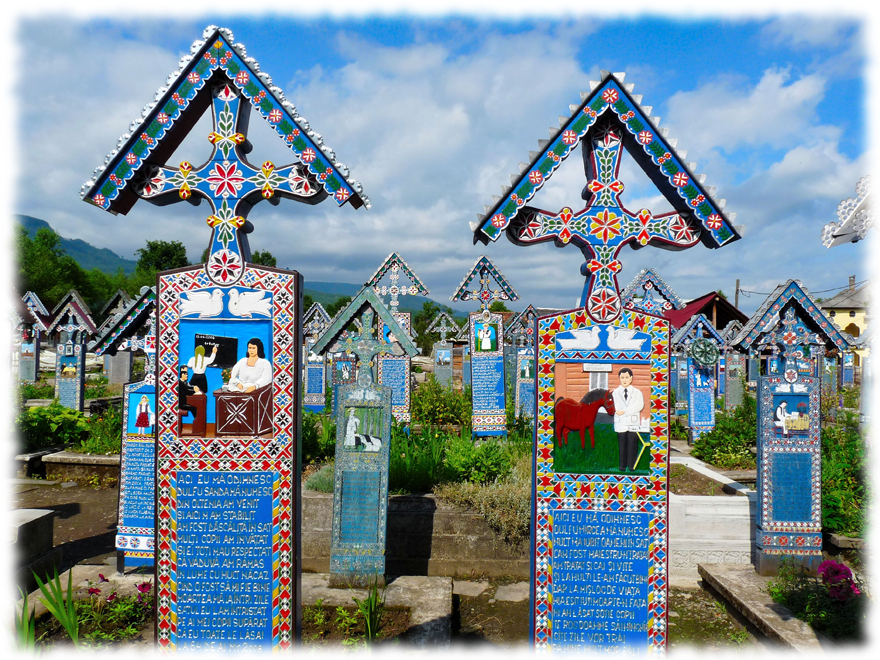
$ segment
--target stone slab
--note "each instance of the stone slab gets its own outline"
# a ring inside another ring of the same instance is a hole
[[[758,575],[752,566],[745,566],[714,563],[708,563],[697,566],[701,577],[765,635],[770,639],[785,647],[802,652],[812,652],[821,651],[821,645],[815,633],[809,625],[794,617],[788,609],[778,603],[774,603],[767,592],[767,583],[769,578]]]
[[[43,555],[51,550],[53,546],[54,511],[43,509],[17,509],[12,511],[9,517],[9,539],[21,559],[26,560]]]
[[[530,595],[529,582],[519,582],[512,584],[499,586],[496,591],[495,600],[502,601],[518,602],[528,599]]]
[[[403,576],[395,578],[386,585],[384,595],[386,605],[394,607],[410,607],[410,628],[408,634],[408,644],[432,648],[449,646],[451,641],[452,605],[453,583],[450,577]],[[303,606],[314,605],[320,597],[324,605],[337,606],[353,605],[352,596],[363,599],[367,594],[366,589],[333,588],[329,586],[329,573],[303,573],[301,577]]]
[[[45,455],[42,459],[44,463],[63,463],[79,465],[112,466],[118,467],[120,463],[120,458],[118,454],[110,455],[98,455],[84,454],[68,451],[63,451]]]
[[[489,583],[485,581],[477,582],[462,580],[453,580],[453,594],[461,596],[476,597],[483,593],[489,586]]]
[[[858,538],[848,537],[836,534],[830,534],[829,541],[838,548],[843,549],[862,549],[863,545],[863,540]]]

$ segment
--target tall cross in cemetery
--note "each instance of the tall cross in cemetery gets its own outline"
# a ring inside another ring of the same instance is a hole
[[[824,345],[822,338],[816,333],[811,333],[796,316],[794,308],[788,307],[781,322],[781,326],[764,336],[757,346],[758,353],[765,348],[769,348],[775,358],[781,350],[783,359],[782,375],[786,382],[792,383],[796,382],[798,378],[797,359],[802,358],[812,359],[810,355],[805,355],[803,350],[813,345],[820,346]]]
[[[513,301],[518,299],[518,295],[503,276],[486,256],[481,256],[466,276],[456,291],[450,299],[455,302],[462,301],[477,300],[480,305],[480,310],[485,316],[494,300],[506,300]],[[479,275],[480,288],[472,289],[468,288],[473,281]],[[494,289],[491,288],[493,280],[498,288]]]
[[[275,205],[282,197],[314,205],[331,197],[337,205],[370,206],[359,185],[292,104],[227,29],[209,26],[108,156],[80,192],[85,201],[114,214],[126,214],[140,198],[159,206],[182,201],[208,201],[207,223],[211,230],[206,263],[157,274],[156,381],[155,385],[157,642],[164,650],[188,650],[210,646],[216,650],[290,649],[298,633],[301,588],[293,567],[299,566],[300,499],[291,477],[298,466],[302,344],[302,274],[252,263],[247,236],[253,228],[247,218],[251,207],[263,199]],[[249,163],[248,121],[254,112],[291,151],[292,164],[279,166],[268,160]],[[214,124],[207,138],[213,151],[205,165],[166,164],[209,107]],[[205,540],[192,525],[200,517],[178,512],[209,506],[217,519],[250,508],[250,517],[220,538]],[[227,567],[226,577],[218,581],[205,564],[192,561],[197,554],[217,556],[222,547],[249,546],[255,560]],[[246,585],[252,607],[249,617],[223,618],[223,588],[239,590]],[[190,483],[215,488],[232,477],[238,485],[239,499],[204,503]],[[229,382],[223,381],[220,356],[224,345],[229,354],[221,361],[233,374]],[[195,602],[203,615],[195,615]]]
[[[558,247],[575,244],[587,260],[580,271],[586,280],[579,308],[536,318],[534,393],[535,434],[532,509],[536,514],[532,544],[532,591],[530,637],[537,649],[600,652],[663,653],[667,642],[669,387],[669,321],[623,304],[617,278],[622,268],[620,253],[624,245],[679,250],[701,243],[715,249],[739,238],[711,188],[703,188],[703,178],[657,127],[659,121],[618,74],[603,74],[559,122],[525,164],[471,226],[475,243],[495,241],[504,233],[517,246],[552,242]],[[527,204],[580,143],[587,182],[582,192],[585,208],[568,206],[550,213]],[[618,420],[589,422],[612,443],[610,459],[592,456],[587,463],[572,449],[569,428],[578,429],[574,416],[597,395],[606,397],[604,407],[624,415]],[[618,178],[624,147],[673,208],[673,212],[631,211],[623,205],[624,183]],[[572,550],[575,546],[601,548],[590,558],[610,558],[616,551],[636,561],[600,577]],[[634,595],[623,606],[602,595],[613,593],[615,582]],[[557,280],[537,283],[558,290]],[[589,609],[581,606],[581,595],[591,602]],[[596,613],[614,610],[608,619]]]
[[[389,344],[378,339],[371,338],[375,331],[374,325],[374,310],[368,306],[361,315],[361,323],[360,334],[349,333],[338,345],[338,350],[357,355],[358,361],[357,382],[361,385],[370,385],[373,381],[371,368],[373,365],[372,358],[377,355],[385,354],[404,355],[404,351],[398,343]]]
[[[440,312],[432,321],[426,330],[426,335],[437,331],[440,335],[440,344],[446,346],[446,335],[452,332],[458,332],[460,329],[449,314],[445,312]]]
[[[389,307],[392,314],[398,313],[398,295],[420,295],[427,296],[429,292],[427,288],[397,253],[391,253],[365,285],[373,287],[378,296],[390,295]],[[409,278],[410,286],[402,286],[398,284],[401,272]],[[379,287],[379,282],[390,272],[390,286],[386,285]]]

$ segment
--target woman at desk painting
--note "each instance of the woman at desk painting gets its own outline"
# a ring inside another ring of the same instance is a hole
[[[230,391],[252,392],[272,382],[272,370],[270,362],[266,359],[262,341],[258,338],[251,338],[247,344],[247,355],[236,363],[232,369],[231,376],[227,386]]]

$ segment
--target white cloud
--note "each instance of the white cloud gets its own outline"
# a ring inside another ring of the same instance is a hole
[[[849,21],[845,22],[831,16],[790,15],[776,18],[770,21],[761,31],[761,37],[780,45],[806,49],[818,47],[837,47],[850,36],[853,28],[853,23]]]

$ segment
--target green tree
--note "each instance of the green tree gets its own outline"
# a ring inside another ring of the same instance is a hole
[[[185,247],[180,241],[165,241],[161,240],[151,241],[147,240],[146,247],[135,251],[139,255],[136,270],[154,273],[189,266]]]
[[[35,292],[50,309],[55,306],[70,289],[76,289],[90,307],[101,302],[100,293],[97,293],[90,277],[71,256],[66,254],[60,244],[60,238],[51,228],[42,228],[38,230],[32,240],[23,227],[18,227],[16,238],[16,247],[18,262],[18,285],[22,292],[30,290]]]
[[[438,332],[426,333],[427,328],[437,315],[442,312],[447,312],[451,317],[454,313],[450,307],[445,305],[441,305],[431,300],[426,300],[423,304],[422,309],[413,316],[413,333],[416,337],[416,345],[422,349],[422,355],[430,356],[433,343],[439,340],[440,336]]]
[[[303,312],[306,312],[313,306],[314,302],[313,298],[308,294],[304,294],[303,299]]]
[[[277,266],[277,259],[267,250],[262,251],[257,251],[251,254],[251,263],[264,266],[275,267]]]
[[[326,310],[328,314],[331,318],[335,316],[337,312],[347,306],[352,300],[352,296],[343,296],[338,298],[331,303],[327,305]]]
[[[489,311],[494,313],[497,312],[507,312],[511,311],[506,306],[503,301],[497,300],[492,302],[490,306]]]

